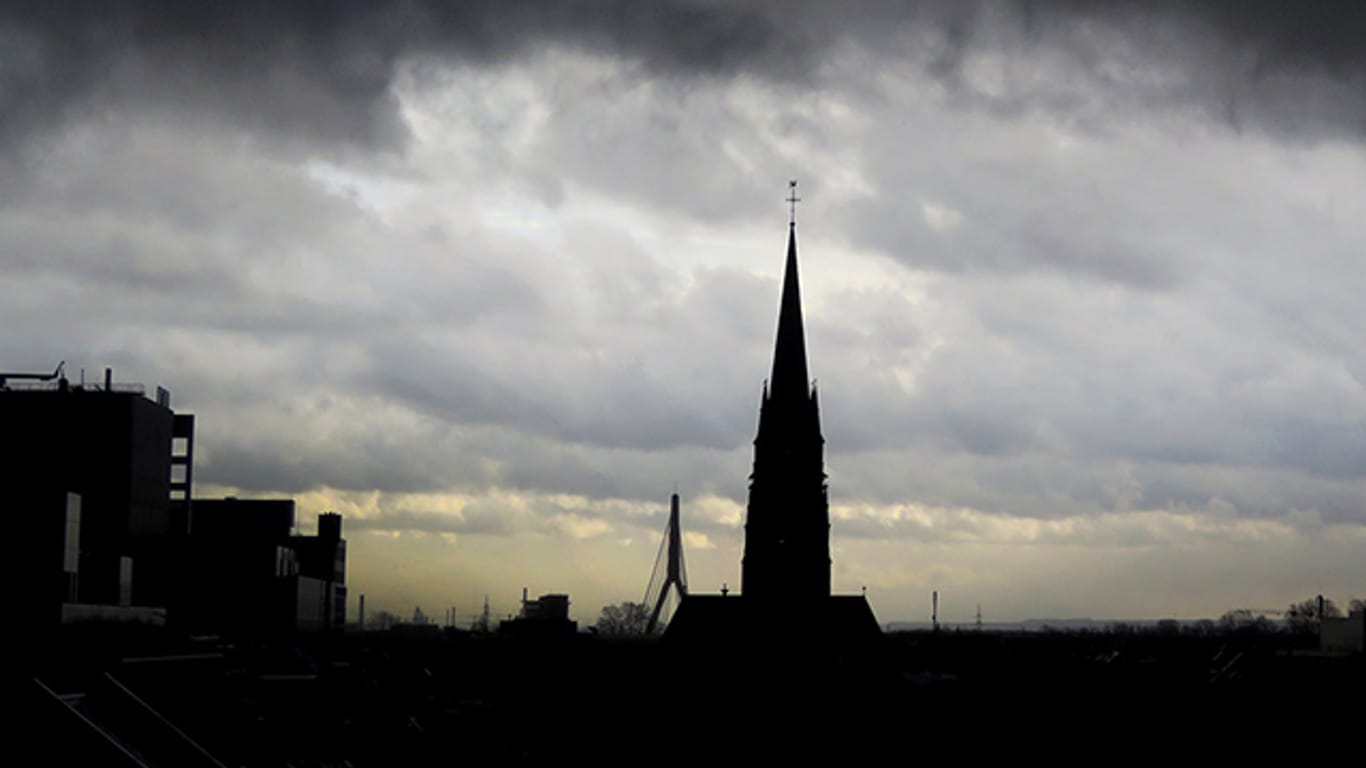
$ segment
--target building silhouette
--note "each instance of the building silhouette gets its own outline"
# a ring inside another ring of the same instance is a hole
[[[316,536],[295,535],[291,537],[291,546],[295,553],[299,577],[316,583],[299,591],[299,603],[319,605],[320,614],[313,628],[329,631],[342,631],[346,624],[347,589],[345,576],[347,555],[346,542],[342,535],[342,516],[334,511],[318,514]],[[317,600],[310,600],[304,589],[310,589],[319,594]]]
[[[1366,649],[1366,608],[1355,608],[1345,617],[1330,618],[1324,617],[1319,620],[1320,644],[1321,650],[1326,653],[1355,654],[1361,655]]]
[[[524,587],[521,602],[521,611],[517,617],[500,622],[498,633],[506,636],[527,637],[572,637],[577,631],[577,623],[569,618],[570,596],[561,593],[545,594],[534,600],[529,599],[528,592]]]
[[[332,512],[319,515],[317,536],[295,535],[295,502],[290,499],[228,499],[195,499],[185,572],[187,588],[172,614],[176,622],[198,632],[268,634],[319,631],[340,631],[346,623],[346,542],[341,536],[341,516]]]
[[[857,643],[876,637],[881,631],[863,595],[836,596],[831,594],[830,524],[817,391],[809,376],[804,335],[794,218],[790,225],[771,376],[763,387],[746,519],[740,596],[687,594],[666,631],[666,639],[701,645],[747,639],[766,645],[781,637],[791,640],[799,636],[818,642]]]
[[[111,369],[106,369],[103,383],[71,383],[59,370],[51,376],[0,374],[0,422],[6,426],[0,441],[0,465],[7,483],[0,504],[17,529],[19,545],[9,549],[30,589],[21,590],[24,615],[37,624],[53,625],[86,607],[166,607],[174,595],[179,548],[183,545],[191,493],[194,417],[171,410],[169,392],[158,386],[155,400],[147,398],[142,384],[114,383]]]
[[[142,384],[115,383],[108,368],[102,383],[71,383],[59,368],[52,374],[0,373],[0,471],[6,482],[0,508],[15,527],[16,545],[9,548],[13,571],[27,588],[16,590],[15,606],[37,641],[64,622],[98,619],[173,623],[205,631],[338,629],[345,625],[345,547],[339,514],[320,515],[317,537],[294,535],[294,501],[192,500],[195,416],[172,411],[169,391],[158,386],[151,400]]]

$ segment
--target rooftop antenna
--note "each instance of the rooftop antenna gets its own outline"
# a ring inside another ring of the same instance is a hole
[[[785,199],[790,205],[790,227],[795,227],[795,209],[796,203],[801,201],[801,198],[797,197],[796,190],[798,182],[794,179],[789,181],[789,197]]]

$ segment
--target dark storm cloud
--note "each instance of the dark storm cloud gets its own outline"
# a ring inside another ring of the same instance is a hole
[[[953,99],[1009,119],[1039,112],[1068,116],[1084,128],[1100,129],[1111,110],[1193,109],[1236,128],[1312,136],[1333,135],[1359,139],[1366,121],[1366,54],[1359,42],[1366,34],[1366,12],[1358,6],[1325,0],[1294,4],[1263,0],[1077,2],[1073,0],[1024,0],[1015,3],[887,4],[883,9],[901,9],[904,13],[884,12],[880,21],[896,20],[892,27],[932,32],[918,41],[932,53],[923,60],[927,72],[949,87]],[[983,93],[971,80],[974,55],[995,52],[1017,58],[1001,92]],[[865,27],[859,37],[876,40],[876,34]],[[1049,68],[1057,56],[1067,67]],[[954,5],[948,13],[934,5]]]
[[[1099,20],[1117,25],[1141,44],[1154,44],[1154,59],[1165,54],[1176,54],[1185,72],[1187,92],[1172,95],[1190,100],[1236,128],[1261,129],[1284,135],[1334,135],[1358,140],[1366,127],[1366,51],[1360,43],[1366,33],[1366,10],[1357,4],[1321,1],[1286,4],[1272,0],[1232,0],[1192,3],[1174,1],[1159,3],[1136,2],[1096,5]],[[1180,48],[1162,50],[1171,26],[1182,30]]]
[[[707,73],[801,68],[808,55],[778,32],[771,17],[753,10],[679,3],[380,2],[284,3],[267,1],[187,3],[117,0],[95,4],[61,2],[8,4],[0,14],[0,135],[7,145],[70,119],[99,119],[105,108],[129,103],[206,111],[249,127],[319,139],[378,146],[392,145],[403,133],[389,89],[396,63],[404,56],[482,63],[553,43],[619,52],[657,70]]]
[[[1358,4],[1321,0],[1285,4],[1276,0],[1219,0],[1195,3],[1168,0],[1164,3],[1136,2],[1112,4],[1114,8],[1127,8],[1121,17],[1137,21],[1156,11],[1186,14],[1201,23],[1197,31],[1224,38],[1253,54],[1248,71],[1253,78],[1281,71],[1296,70],[1336,77],[1355,77],[1366,73],[1366,52],[1360,44],[1366,32],[1366,9]]]
[[[206,112],[250,128],[303,138],[390,147],[405,134],[389,87],[398,62],[405,58],[491,63],[553,44],[605,52],[643,65],[660,76],[753,76],[794,82],[812,79],[829,53],[846,41],[885,53],[905,54],[907,43],[930,50],[920,63],[949,86],[964,90],[964,64],[975,51],[1050,45],[1070,52],[1093,87],[1122,89],[1130,86],[1087,66],[1106,54],[1106,35],[1096,35],[1097,25],[1152,58],[1152,65],[1185,67],[1185,82],[1136,96],[1200,102],[1226,120],[1282,130],[1334,130],[1359,136],[1365,114],[1361,85],[1366,73],[1366,10],[1341,3],[1216,2],[1206,3],[861,3],[851,10],[826,3],[743,4],[692,2],[640,3],[621,0],[585,3],[482,2],[211,2],[189,3],[117,0],[94,4],[63,2],[7,4],[0,16],[0,138],[8,147],[71,120],[101,119],[109,109],[130,105]],[[1024,93],[994,99],[995,109],[1031,95],[1064,110],[1069,100]]]

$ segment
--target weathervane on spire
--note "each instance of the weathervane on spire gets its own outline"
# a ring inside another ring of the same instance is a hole
[[[795,204],[801,200],[796,194],[797,180],[789,180],[789,187],[790,195],[786,200],[790,205],[790,226],[795,227]]]

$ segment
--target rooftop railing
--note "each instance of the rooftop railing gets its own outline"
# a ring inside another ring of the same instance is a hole
[[[42,382],[38,381],[12,381],[0,386],[0,391],[56,391],[60,389],[59,383],[55,381]],[[146,386],[141,383],[126,382],[124,383],[114,382],[107,391],[115,393],[135,394],[145,396],[147,391]],[[68,388],[74,392],[105,392],[107,388],[101,383],[87,383],[85,384],[68,384]]]

